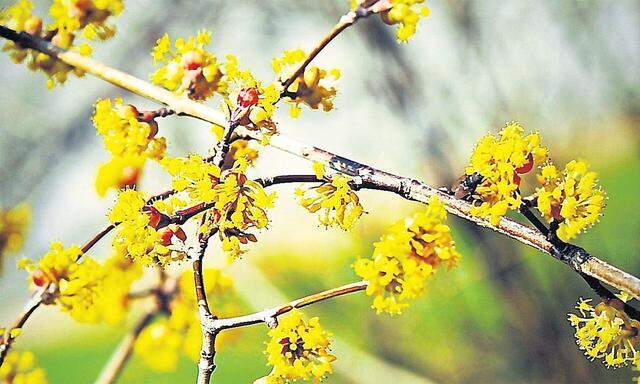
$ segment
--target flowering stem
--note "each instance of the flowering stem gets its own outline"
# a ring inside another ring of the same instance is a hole
[[[129,91],[168,106],[172,110],[178,115],[187,115],[224,127],[228,124],[222,113],[185,97],[178,95],[118,70],[107,66],[99,61],[81,55],[75,52],[62,49],[48,41],[24,32],[18,32],[0,24],[0,36],[24,46],[46,54],[67,64]]]
[[[101,372],[99,377],[95,382],[95,384],[114,384],[122,372],[126,364],[129,360],[132,354],[135,342],[142,331],[155,317],[160,312],[158,308],[155,308],[147,312],[136,324],[122,340],[106,365]]]
[[[271,324],[277,317],[294,309],[300,308],[326,300],[355,292],[362,291],[366,289],[368,285],[368,281],[359,281],[334,288],[310,295],[270,308],[254,313],[242,316],[220,319],[212,319],[205,324],[209,332],[213,333],[217,333],[223,330],[241,327],[261,323]]]
[[[551,255],[552,245],[540,232],[504,217],[496,227],[487,221],[470,215],[470,204],[420,182],[384,172],[347,159],[317,148],[303,144],[280,135],[276,135],[271,138],[269,145],[313,161],[320,161],[339,171],[355,176],[374,178],[380,189],[397,190],[400,196],[425,203],[431,195],[439,195],[449,212],[482,226],[504,234],[546,253]],[[163,103],[180,115],[188,115],[224,127],[228,124],[222,113],[205,105],[174,94],[144,81],[109,67],[95,60],[59,48],[42,39],[25,33],[21,33],[0,25],[0,36],[57,58],[70,65],[143,97]],[[582,272],[614,287],[627,292],[640,300],[640,279],[616,268],[595,257],[591,257],[579,266]],[[242,136],[257,138],[257,134],[239,127],[236,132],[243,131]]]
[[[449,213],[508,236],[514,239],[550,255],[572,266],[576,271],[593,277],[617,289],[627,292],[636,298],[640,300],[640,279],[621,270],[589,254],[583,249],[567,243],[563,249],[558,249],[545,236],[537,230],[505,217],[495,226],[484,219],[471,215],[471,204],[420,181],[392,174],[354,161],[313,146],[304,144],[276,133],[270,138],[269,145],[310,161],[318,161],[336,170],[353,177],[356,182],[367,188],[393,192],[406,199],[426,203],[432,195],[438,196]],[[259,135],[241,127],[235,132],[246,138],[259,139]],[[568,254],[577,251],[581,253],[583,262],[570,264],[575,258]]]

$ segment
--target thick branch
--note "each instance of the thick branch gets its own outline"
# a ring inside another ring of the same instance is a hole
[[[276,134],[270,141],[270,145],[309,160],[322,162],[339,171],[370,181],[380,189],[393,191],[408,199],[424,202],[432,195],[438,195],[446,206],[450,213],[509,236],[527,245],[531,246],[548,254],[552,254],[552,245],[540,232],[504,217],[496,227],[485,220],[471,216],[469,204],[423,183],[381,171],[350,160],[315,147],[306,145]],[[222,113],[203,104],[178,96],[161,88],[109,67],[95,60],[81,56],[73,52],[66,52],[41,39],[25,33],[19,33],[0,25],[0,36],[53,56],[68,64],[146,98],[158,101],[181,114],[190,116],[225,127],[227,123]],[[636,298],[640,300],[640,279],[618,269],[595,257],[590,257],[579,266],[582,272],[618,289],[626,291]],[[242,131],[244,136],[256,138],[256,134],[240,127],[236,132]]]
[[[270,138],[269,145],[310,161],[318,161],[336,170],[356,178],[358,183],[366,188],[390,191],[410,200],[426,203],[432,195],[438,196],[450,213],[470,221],[476,224],[506,235],[563,261],[569,263],[568,258],[563,258],[562,251],[555,248],[541,232],[505,217],[504,216],[496,227],[484,219],[470,215],[471,204],[419,181],[389,173],[354,161],[313,146],[304,144],[281,135],[277,134]],[[640,299],[640,280],[636,277],[629,274],[587,253],[580,248],[569,244],[572,250],[579,249],[583,254],[583,261],[577,265],[570,264],[577,271],[593,277],[617,289],[628,292],[637,299]],[[235,132],[248,138],[258,139],[260,134],[241,128]]]
[[[77,68],[131,92],[166,105],[178,115],[187,115],[224,127],[228,126],[226,120],[222,113],[185,97],[179,96],[171,92],[113,68],[107,66],[100,62],[72,51],[66,51],[41,38],[35,37],[24,32],[18,32],[0,24],[0,36],[18,43],[22,46],[30,48],[54,57],[71,66]]]

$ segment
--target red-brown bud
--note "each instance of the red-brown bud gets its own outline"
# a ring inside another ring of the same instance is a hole
[[[40,270],[36,270],[31,273],[31,279],[34,284],[35,285],[41,287],[45,285],[46,281],[46,277],[42,271]]]
[[[254,87],[250,87],[252,88],[242,89],[239,93],[237,99],[238,105],[243,108],[247,108],[255,105],[258,103],[259,95],[258,90]]]

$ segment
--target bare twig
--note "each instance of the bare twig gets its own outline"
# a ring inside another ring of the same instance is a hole
[[[360,281],[337,287],[314,294],[303,297],[283,304],[254,313],[242,316],[220,319],[212,319],[205,324],[209,332],[213,333],[217,333],[223,330],[261,323],[272,324],[277,317],[294,309],[300,308],[326,300],[366,289],[369,283],[365,281]]]
[[[357,6],[355,10],[351,10],[342,16],[338,22],[316,45],[308,55],[304,61],[300,63],[293,73],[282,83],[284,91],[282,96],[294,96],[287,91],[291,85],[300,75],[304,73],[305,69],[326,46],[343,31],[356,23],[360,18],[365,18],[374,13],[378,13],[387,10],[390,6],[389,1],[372,0],[368,0]]]

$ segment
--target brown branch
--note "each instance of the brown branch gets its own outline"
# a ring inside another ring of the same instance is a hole
[[[159,312],[159,308],[155,308],[149,311],[144,315],[121,341],[108,362],[101,372],[99,377],[94,384],[114,384],[116,381],[123,371],[126,364],[129,360],[132,354],[135,342],[142,331],[155,317]]]
[[[354,161],[313,146],[304,144],[281,135],[275,134],[270,138],[269,145],[310,161],[318,161],[336,170],[351,176],[366,188],[393,192],[407,199],[424,203],[428,202],[431,196],[438,196],[445,206],[448,212],[479,225],[503,234],[552,256],[568,264],[576,271],[593,277],[615,288],[629,293],[636,298],[640,300],[640,279],[621,270],[589,254],[583,249],[571,244],[566,244],[567,249],[558,249],[542,233],[537,230],[505,217],[495,226],[481,218],[471,215],[471,204],[420,181],[392,174]],[[259,134],[240,127],[236,133],[246,138],[259,139]],[[576,253],[579,257],[573,257]]]
[[[205,331],[205,324],[215,318],[211,313],[208,303],[204,282],[203,271],[203,261],[210,237],[218,230],[216,228],[206,233],[200,233],[198,237],[199,242],[198,253],[193,262],[194,285],[199,317],[202,329],[202,339],[200,355],[200,359],[198,363],[198,369],[197,384],[209,384],[211,377],[216,366],[214,361],[215,355],[215,344],[216,334]],[[206,213],[202,220],[201,226],[206,221]]]
[[[10,335],[12,329],[21,329],[34,312],[43,302],[43,298],[46,294],[49,288],[48,285],[41,288],[36,292],[33,295],[29,301],[25,305],[15,321],[10,328],[6,329],[4,335],[0,335],[0,367],[2,365],[15,339],[16,338]]]
[[[206,325],[208,332],[216,334],[223,330],[261,323],[271,324],[275,321],[277,317],[294,309],[300,308],[326,300],[366,289],[368,285],[368,281],[359,281],[334,288],[310,295],[270,308],[254,313],[242,316],[220,319],[213,319],[207,322]]]
[[[415,201],[426,202],[430,196],[438,195],[446,206],[450,213],[506,235],[548,254],[552,254],[552,245],[540,232],[504,217],[497,226],[493,226],[487,221],[470,215],[470,205],[445,193],[418,181],[387,173],[333,154],[324,150],[303,144],[280,135],[276,135],[271,138],[269,145],[313,161],[320,161],[339,171],[355,176],[372,179],[379,189],[395,191],[402,196]],[[25,33],[20,33],[0,25],[0,36],[57,58],[66,63],[120,87],[144,97],[164,104],[181,115],[187,115],[224,127],[228,124],[222,113],[203,104],[179,96],[122,72],[109,67],[95,60],[70,52],[64,51],[48,42]],[[626,291],[636,298],[640,299],[640,280],[634,276],[622,271],[595,257],[590,257],[578,267],[582,272],[618,289]],[[239,127],[236,132],[243,131],[242,136],[256,138],[258,134]]]

